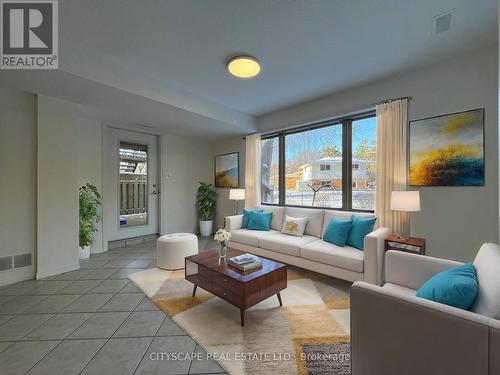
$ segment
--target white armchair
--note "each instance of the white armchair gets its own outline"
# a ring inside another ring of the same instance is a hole
[[[417,297],[416,290],[431,277],[441,271],[462,264],[458,262],[394,251],[386,252],[385,271],[385,283],[382,287],[362,282],[355,282],[351,289],[351,343],[352,375],[426,374],[483,375],[500,374],[500,320],[495,319],[499,316],[485,315],[473,311],[484,311],[485,306],[495,306],[494,299],[500,300],[498,281],[500,265],[500,248],[493,244],[484,244],[474,262],[478,275],[480,291],[470,312]]]

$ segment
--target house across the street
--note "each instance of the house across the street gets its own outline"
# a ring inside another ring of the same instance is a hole
[[[330,187],[336,189],[342,189],[342,157],[324,157],[319,159],[311,161],[300,166],[301,178],[296,179],[296,183],[295,188],[300,190],[310,185],[316,188],[323,186]],[[367,168],[370,163],[369,161],[352,158],[352,184],[353,188],[364,189],[369,188],[373,181]],[[288,180],[289,175],[287,175],[287,186],[289,185]]]

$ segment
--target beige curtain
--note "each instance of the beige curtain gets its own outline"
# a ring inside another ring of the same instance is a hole
[[[255,208],[256,205],[260,204],[260,191],[261,193],[260,174],[261,148],[261,139],[260,134],[254,134],[246,137],[245,173],[245,208]]]
[[[378,218],[378,225],[391,228],[394,232],[404,234],[409,232],[409,226],[408,213],[393,211],[390,209],[391,191],[406,191],[407,177],[407,140],[408,118],[408,99],[400,99],[388,102],[376,106],[377,127],[377,150],[376,161],[377,165],[376,182],[376,214]]]

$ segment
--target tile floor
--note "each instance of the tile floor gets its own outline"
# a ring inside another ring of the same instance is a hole
[[[216,363],[205,359],[183,360],[157,360],[161,355],[154,353],[181,353],[185,357],[204,351],[189,336],[158,308],[127,278],[128,274],[155,266],[155,241],[138,245],[114,249],[92,256],[89,260],[81,262],[81,269],[41,280],[26,281],[0,288],[0,373],[4,375],[19,374],[107,374],[221,374],[225,371]],[[199,245],[201,251],[216,247],[216,243],[207,239],[200,239]]]

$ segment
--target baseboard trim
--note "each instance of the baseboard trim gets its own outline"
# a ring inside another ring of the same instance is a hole
[[[80,269],[80,264],[78,263],[74,265],[63,267],[53,270],[46,272],[37,272],[36,277],[37,280],[67,272],[68,272]]]
[[[130,238],[126,239],[122,239],[110,241],[108,241],[108,250],[111,249],[136,245],[149,241],[156,240],[159,236],[159,234],[155,234],[151,235],[148,235]]]
[[[35,274],[33,265],[31,266],[23,267],[15,269],[0,272],[0,286],[8,285],[11,284],[22,281],[34,279]]]

